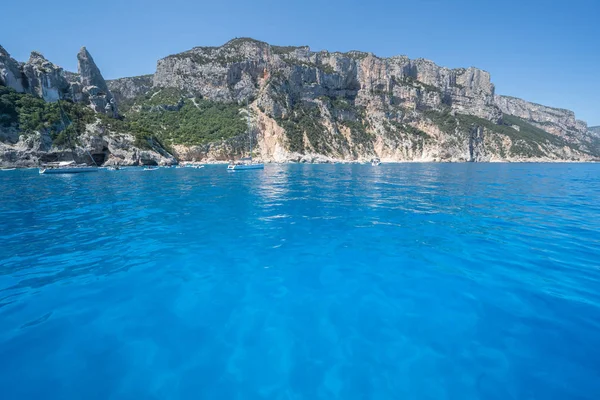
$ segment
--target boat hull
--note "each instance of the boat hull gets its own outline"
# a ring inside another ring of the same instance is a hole
[[[40,168],[39,171],[40,174],[71,174],[82,173],[97,172],[99,169],[92,167],[75,167],[73,168]]]
[[[245,164],[242,164],[238,165],[228,165],[228,170],[247,170],[260,169],[264,169],[264,164],[249,164],[243,165]]]

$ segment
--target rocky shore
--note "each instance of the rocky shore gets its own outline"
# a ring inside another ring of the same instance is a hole
[[[94,160],[101,165],[169,165],[178,161],[223,162],[249,154],[247,119],[255,149],[252,156],[265,162],[358,162],[376,157],[385,162],[523,162],[600,161],[600,135],[568,110],[550,107],[496,94],[490,73],[473,67],[449,69],[423,59],[412,60],[404,56],[385,58],[362,52],[313,52],[307,46],[295,47],[275,46],[248,38],[239,38],[218,47],[199,47],[158,60],[155,74],[105,81],[87,48],[77,54],[78,73],[65,71],[34,51],[26,63],[18,63],[0,46],[0,86],[9,89],[12,103],[0,112],[0,157],[0,166],[33,166],[44,162],[71,159],[83,162]],[[43,98],[48,116],[36,122],[37,109],[18,105]],[[56,103],[70,108],[59,112]]]

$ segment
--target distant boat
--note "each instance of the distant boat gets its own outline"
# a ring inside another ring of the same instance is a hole
[[[64,161],[62,162],[58,162],[45,164],[42,168],[38,169],[40,174],[71,174],[80,173],[97,172],[99,168],[82,164],[76,164],[75,161]]]
[[[382,163],[381,162],[379,158],[373,158],[371,161],[371,165],[374,166],[378,166]]]
[[[4,169],[0,169],[0,171],[12,171],[17,169],[15,168],[2,168]]]
[[[157,170],[160,168],[156,167],[146,167],[142,170],[147,171],[152,171]]]
[[[249,122],[250,115],[250,111],[247,105],[247,128],[249,139],[249,146],[250,150],[249,157],[244,157],[237,161],[232,161],[227,165],[227,170],[243,170],[260,169],[264,169],[264,164],[262,163],[254,162],[252,159],[252,132],[250,128],[250,120]]]
[[[110,166],[106,168],[108,169],[106,170],[113,171],[120,170],[120,167],[118,166]]]
[[[230,163],[227,168],[229,170],[239,170],[260,169],[264,169],[264,164],[260,163],[255,163],[253,162],[251,157],[244,157],[246,158],[242,158],[238,161]]]

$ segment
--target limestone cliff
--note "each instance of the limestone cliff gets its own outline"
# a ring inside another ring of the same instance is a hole
[[[73,146],[58,146],[53,143],[52,135],[47,131],[42,130],[29,134],[20,134],[14,129],[0,126],[0,167],[36,167],[48,162],[75,160],[78,163],[107,166],[116,165],[169,165],[177,163],[174,158],[158,145],[151,147],[141,147],[136,142],[135,136],[127,132],[121,132],[109,129],[98,120],[87,125],[84,133],[78,136],[78,142]]]
[[[63,69],[48,61],[40,52],[32,51],[29,60],[25,63],[20,63],[15,60],[0,46],[0,84],[10,87],[21,93],[28,93],[43,98],[45,101],[52,102],[69,95],[69,84],[63,75]]]
[[[520,99],[508,96],[502,96],[498,95],[494,98],[496,103],[503,113],[524,119],[528,121],[532,124],[551,133],[565,138],[576,137],[586,133],[588,129],[586,122],[575,119],[575,114],[569,110],[550,107],[530,102]]]
[[[80,79],[80,92],[81,98],[76,98],[75,101],[82,101],[89,104],[96,112],[104,113],[115,118],[118,116],[118,110],[116,102],[106,83],[92,57],[85,47],[82,47],[77,56],[78,62],[78,72]]]
[[[0,46],[0,167],[12,166],[29,167],[50,161],[73,160],[90,164],[96,163],[106,165],[171,164],[177,162],[149,133],[132,131],[127,124],[103,116],[118,117],[116,102],[90,54],[83,48],[78,56],[79,74],[68,72],[47,60],[39,52],[32,52],[28,62],[18,63]]]
[[[505,97],[496,95],[489,73],[475,68],[447,69],[425,59],[412,60],[403,56],[384,58],[356,51],[345,53],[313,52],[307,47],[281,47],[250,39],[233,39],[221,47],[199,47],[158,60],[152,88],[148,92],[129,90],[133,107],[125,112],[126,117],[152,121],[158,118],[149,114],[148,104],[158,110],[155,96],[162,97],[167,90],[179,94],[179,102],[171,101],[177,110],[186,110],[186,102],[196,104],[199,100],[230,104],[243,104],[249,102],[258,145],[255,155],[270,161],[361,160],[377,156],[387,161],[458,161],[589,160],[599,158],[600,152],[597,140],[587,133],[585,124],[566,114],[525,102],[514,104]],[[190,146],[188,138],[183,142],[174,132],[180,127],[164,124],[156,133],[175,144],[180,158],[225,159],[235,151],[228,138],[208,142],[201,136],[196,146]]]
[[[0,45],[0,84],[3,85],[14,88],[18,92],[24,92],[27,85],[27,83],[20,65],[17,61],[13,59],[7,51]]]
[[[126,103],[128,99],[133,99],[147,93],[152,89],[153,81],[153,75],[142,75],[144,76],[122,78],[118,79],[110,80],[106,82],[109,89],[118,104]]]
[[[585,161],[600,159],[600,137],[589,130],[584,122],[576,120],[572,112],[497,95],[489,73],[473,67],[449,69],[423,59],[412,60],[404,56],[385,58],[357,51],[345,53],[321,51],[313,52],[307,46],[293,47],[274,46],[252,39],[242,38],[233,40],[220,47],[198,47],[159,60],[154,75],[118,79],[106,82],[85,47],[78,55],[79,73],[54,73],[58,69],[36,54],[28,63],[44,74],[26,74],[24,66],[13,62],[4,50],[0,51],[0,78],[3,83],[21,92],[31,93],[51,101],[55,93],[63,94],[66,81],[68,89],[64,96],[97,112],[116,117],[119,110],[124,120],[121,128],[146,142],[154,138],[165,144],[180,160],[226,160],[248,154],[249,132],[254,142],[254,156],[267,161],[358,161],[378,157],[385,161]],[[15,138],[13,126],[4,136]],[[31,82],[42,91],[27,86]],[[247,112],[251,130],[246,127]],[[45,87],[38,82],[50,82]]]
[[[13,59],[7,51],[0,46],[0,84],[11,88],[20,93],[26,93],[42,98],[48,102],[53,102],[59,99],[69,100],[88,105],[95,111],[114,117],[118,116],[117,104],[103,77],[90,54],[84,46],[77,55],[78,63],[78,74],[68,72],[47,60],[40,52],[32,51],[28,62],[20,63]]]
[[[48,102],[54,102],[69,95],[69,84],[63,75],[63,69],[55,65],[49,61],[40,53],[35,51],[31,53],[29,60],[22,66],[23,73],[26,80],[28,89],[27,92],[42,98]]]
[[[376,96],[383,96],[406,109],[440,108],[446,106],[455,111],[495,120],[500,118],[500,110],[494,105],[494,87],[491,83],[489,73],[474,68],[450,70],[423,59],[411,60],[403,56],[388,58],[380,58],[368,53],[353,52],[347,53],[311,52],[308,47],[280,47],[249,39],[235,39],[220,47],[200,47],[159,60],[154,78],[154,87],[172,87],[198,94],[209,99],[219,101],[244,101],[250,98],[258,98],[265,93],[269,95],[270,88],[279,84],[284,84],[292,101],[308,97],[313,99],[321,96],[349,98],[364,103]]]

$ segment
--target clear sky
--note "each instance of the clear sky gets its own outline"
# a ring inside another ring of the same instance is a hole
[[[346,51],[355,49],[372,52],[379,56],[403,54],[413,58],[424,57],[449,68],[474,66],[490,71],[497,92],[552,106],[570,109],[591,125],[600,125],[600,0],[506,0],[500,1],[478,0],[363,0],[244,1],[238,0],[189,1],[177,0],[124,0],[108,1],[86,0],[29,0],[25,2],[5,1],[1,4],[0,44],[19,61],[26,61],[31,50],[39,50],[51,61],[69,70],[76,70],[76,54],[81,46],[86,45],[106,79],[152,73],[159,58],[197,46],[222,44],[234,37],[250,37],[279,45],[308,45],[314,50]]]

